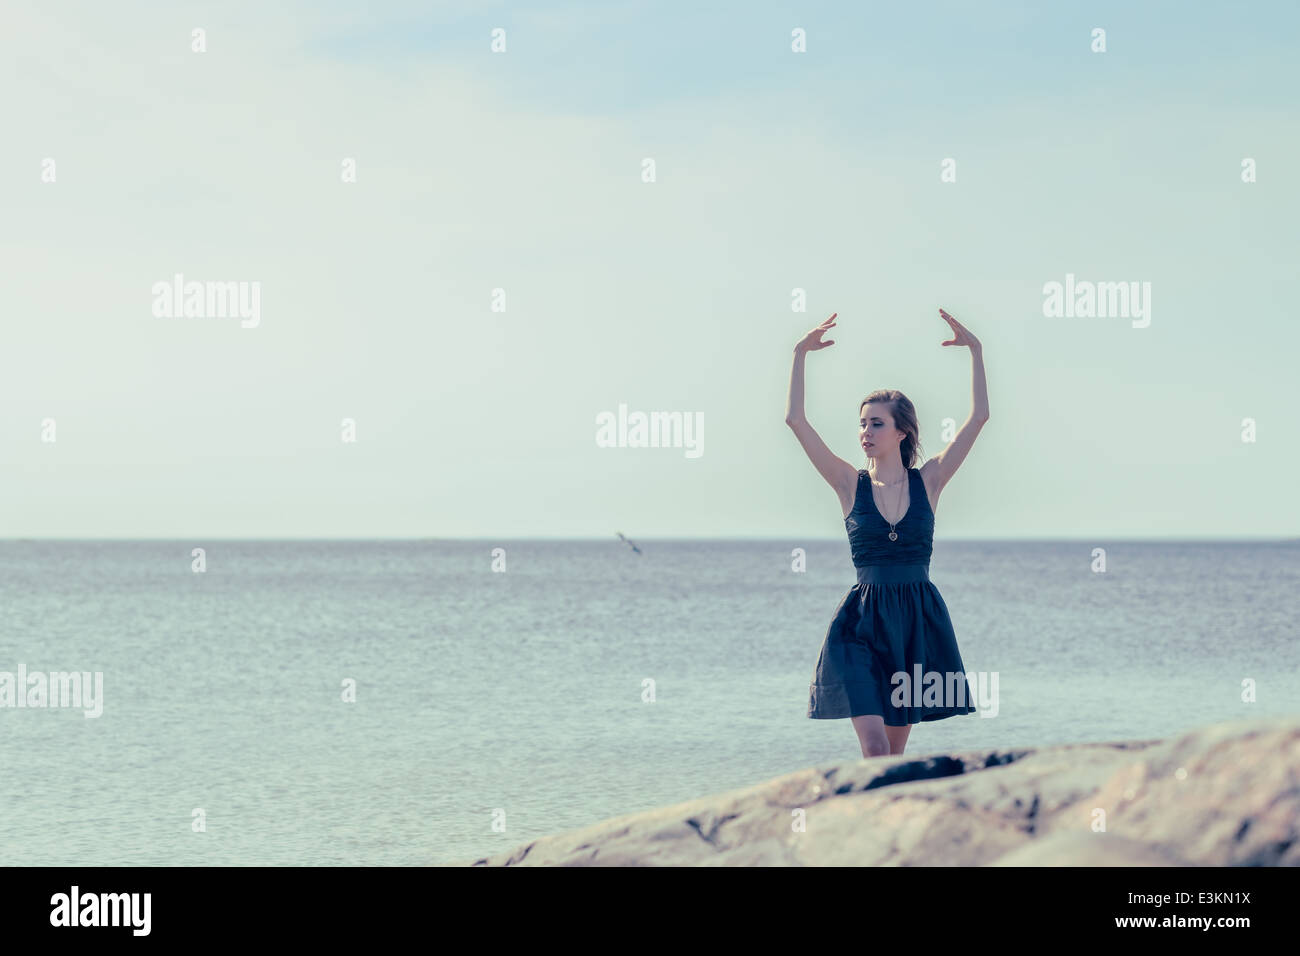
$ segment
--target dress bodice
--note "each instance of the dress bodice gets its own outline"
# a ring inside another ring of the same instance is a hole
[[[892,542],[889,538],[890,527],[874,502],[869,472],[859,468],[857,489],[853,509],[845,520],[854,567],[886,565],[929,565],[932,552],[935,518],[918,468],[908,468],[909,505],[901,520],[893,527],[899,537]]]

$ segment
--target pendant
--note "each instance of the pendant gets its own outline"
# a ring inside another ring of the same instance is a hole
[[[888,536],[891,541],[896,541],[898,537],[897,532],[891,531]]]

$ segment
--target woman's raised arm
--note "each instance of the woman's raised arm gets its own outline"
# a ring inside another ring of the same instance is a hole
[[[972,411],[953,439],[941,453],[924,463],[921,471],[932,500],[937,503],[938,496],[969,453],[980,431],[989,418],[989,411],[985,372],[982,356],[982,346],[978,339],[943,309],[939,309],[939,314],[951,327],[954,337],[940,344],[944,346],[964,346],[970,348],[972,364]]]
[[[807,421],[804,408],[804,383],[805,357],[808,352],[816,351],[834,344],[834,340],[821,341],[821,335],[835,325],[836,313],[810,332],[795,345],[785,422],[794,433],[811,461],[818,471],[837,493],[845,510],[852,505],[852,498],[856,491],[857,469],[833,453]]]

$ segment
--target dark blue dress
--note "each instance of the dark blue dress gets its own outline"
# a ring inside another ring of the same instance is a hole
[[[900,726],[975,712],[974,700],[945,602],[928,576],[935,520],[919,469],[909,468],[908,473],[910,504],[895,528],[897,540],[889,540],[890,527],[875,505],[868,471],[859,470],[855,503],[845,522],[858,581],[841,602],[828,629],[811,685],[808,718],[844,718],[869,714],[882,715],[885,725]]]

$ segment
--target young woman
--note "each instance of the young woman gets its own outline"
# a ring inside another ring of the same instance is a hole
[[[937,499],[970,450],[989,415],[981,343],[946,311],[938,312],[951,328],[954,337],[940,344],[971,349],[973,410],[944,451],[915,468],[920,450],[918,419],[912,403],[898,390],[877,390],[860,404],[860,442],[873,469],[857,469],[832,453],[808,422],[804,410],[804,364],[806,354],[835,344],[821,336],[835,325],[836,312],[795,345],[786,421],[816,468],[839,496],[858,581],[842,600],[829,627],[810,687],[809,718],[851,718],[864,757],[903,753],[912,724],[976,711],[947,608],[929,573]]]

